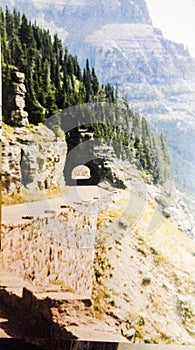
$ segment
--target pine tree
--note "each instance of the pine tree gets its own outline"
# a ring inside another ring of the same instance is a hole
[[[98,79],[95,73],[95,69],[93,67],[92,69],[92,76],[91,78],[92,82],[92,86],[93,94],[96,95],[98,94],[99,88],[99,84]]]

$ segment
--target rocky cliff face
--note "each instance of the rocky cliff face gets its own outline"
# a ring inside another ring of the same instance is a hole
[[[22,188],[27,188],[32,192],[46,189],[47,190],[63,185],[63,172],[66,156],[67,146],[65,140],[57,138],[53,132],[44,126],[36,127],[32,130],[28,127],[17,127],[13,129],[7,126],[3,126],[2,149],[2,173],[3,193],[8,194],[20,192]]]
[[[67,150],[67,145],[65,141],[65,136],[57,137],[52,130],[43,125],[39,126],[29,126],[28,113],[24,110],[25,106],[25,95],[26,91],[25,82],[25,77],[22,72],[14,71],[12,73],[11,88],[7,96],[9,103],[9,107],[10,123],[13,127],[3,124],[2,149],[2,169],[1,178],[3,186],[2,191],[4,194],[19,193],[22,188],[27,188],[32,191],[57,188],[64,184],[63,173]]]
[[[10,9],[16,7],[21,10],[21,9],[27,14],[29,18],[35,18],[35,17],[44,22],[53,22],[53,28],[62,28],[68,31],[68,32],[73,31],[78,33],[78,29],[81,28],[87,32],[98,28],[107,23],[111,23],[115,22],[120,23],[140,23],[151,24],[151,21],[146,4],[144,0],[109,0],[105,1],[101,0],[97,2],[96,0],[70,0],[72,1],[62,0],[54,4],[51,0],[40,1],[40,0],[26,2],[22,0],[16,1],[7,0],[3,2],[3,6],[7,5]],[[93,22],[90,18],[93,17]]]
[[[122,85],[146,83],[151,85],[170,84],[176,83],[179,80],[190,79],[192,72],[193,61],[188,52],[183,46],[174,43],[163,38],[161,31],[154,28],[149,24],[125,22],[121,23],[113,22],[115,23],[105,25],[98,29],[88,34],[80,44],[75,40],[70,46],[76,54],[77,53],[83,65],[88,56],[91,64],[96,68],[98,76],[103,83],[109,82]]]
[[[25,74],[14,69],[13,69],[11,70],[10,71],[10,80],[4,87],[3,93],[5,102],[3,106],[3,115],[9,115],[9,121],[10,125],[19,126],[19,127],[24,126],[28,126],[29,124],[28,117],[28,113],[25,109],[25,96],[26,92],[25,81]]]

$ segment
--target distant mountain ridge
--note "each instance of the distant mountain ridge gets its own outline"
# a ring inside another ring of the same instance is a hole
[[[82,43],[79,45],[75,38],[70,42],[67,37],[67,41],[73,52],[77,53],[82,65],[84,64],[86,55],[89,57],[91,64],[95,66],[102,82],[110,81],[112,83],[117,83],[121,85],[132,83],[148,83],[154,85],[175,83],[179,80],[190,80],[192,75],[193,60],[190,56],[187,50],[184,49],[183,45],[176,44],[163,38],[161,31],[147,24],[136,24],[132,23],[114,24],[106,25],[86,36]]]
[[[59,31],[64,42],[72,52],[77,55],[82,66],[84,66],[87,58],[95,68],[102,83],[112,82],[121,85],[132,83],[169,84],[177,83],[180,80],[191,80],[192,76],[195,72],[195,64],[187,49],[185,49],[183,44],[177,44],[164,38],[160,30],[153,27],[149,14],[145,0],[108,0],[104,1],[86,0],[59,0],[54,3],[49,0],[42,1],[38,0],[3,0],[3,6],[8,5],[9,8],[17,8],[20,12],[24,11],[28,18],[48,27],[54,32],[55,30]]]
[[[107,23],[112,23],[118,21],[121,23],[129,22],[134,23],[142,23],[151,24],[151,21],[146,4],[144,0],[106,0],[108,1],[99,0],[98,2],[95,0],[73,0],[69,1],[65,0],[59,0],[54,3],[53,1],[49,0],[26,0],[7,0],[3,2],[3,6],[7,5],[10,9],[11,8],[15,7],[21,10],[29,11],[31,9],[30,17],[33,18],[33,14],[34,15],[38,13],[41,14],[44,9],[45,15],[46,19],[52,13],[52,20],[54,17],[58,18],[59,22],[57,26],[58,27],[63,24],[63,26],[69,27],[70,23],[70,18],[72,14],[77,14],[79,17],[79,21],[83,20],[83,24],[88,19],[89,14],[95,11],[96,16],[93,21],[88,21],[94,26],[101,26]],[[68,21],[65,24],[64,19]]]

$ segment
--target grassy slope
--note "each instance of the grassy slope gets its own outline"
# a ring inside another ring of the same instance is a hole
[[[195,242],[173,226],[166,218],[160,218],[153,233],[148,233],[148,226],[154,211],[154,203],[143,202],[139,197],[134,196],[127,191],[122,191],[99,217],[99,237],[104,243],[104,248],[96,247],[100,254],[104,253],[101,275],[99,279],[100,288],[105,292],[96,299],[103,311],[103,317],[113,316],[121,332],[127,336],[132,329],[136,332],[132,339],[136,342],[158,343],[195,344],[195,304],[194,300],[195,288]],[[98,255],[96,253],[96,264]],[[95,285],[98,291],[99,286]],[[121,222],[124,224],[122,229]],[[118,217],[120,222],[116,221]]]

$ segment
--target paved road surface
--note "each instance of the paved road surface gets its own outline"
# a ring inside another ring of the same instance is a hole
[[[22,221],[22,217],[28,216],[32,216],[36,217],[41,216],[46,214],[45,211],[59,211],[61,205],[67,205],[81,211],[81,212],[96,213],[105,206],[109,203],[110,199],[114,195],[113,190],[107,190],[100,188],[97,186],[75,186],[67,187],[61,197],[49,199],[43,197],[43,200],[39,201],[7,206],[2,206],[2,224],[12,224],[17,223]]]

